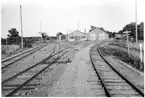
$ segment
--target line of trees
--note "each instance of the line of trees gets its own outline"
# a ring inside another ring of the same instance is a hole
[[[22,44],[21,43],[21,36],[19,36],[19,33],[16,28],[10,28],[12,29],[8,30],[9,34],[7,36],[9,37],[7,39],[1,38],[1,44],[4,45],[8,44],[9,45],[15,45],[13,44],[18,45]],[[34,43],[32,42],[37,41],[41,39],[41,37],[23,37],[24,47],[32,47],[31,43]]]
[[[7,39],[8,43],[9,44],[20,44],[21,38],[19,35],[19,33],[16,28],[13,28],[8,31],[9,32],[8,37],[8,41]]]
[[[47,41],[45,40],[49,40],[49,39],[48,35],[44,32],[40,32],[41,35],[44,43]]]
[[[109,34],[109,38],[113,38],[116,36],[114,35],[118,33],[119,34],[123,34],[123,32],[127,30],[132,32],[130,32],[130,37],[134,38],[133,39],[134,42],[136,37],[135,27],[135,23],[133,22],[132,22],[128,24],[123,27],[123,29],[117,32],[111,32],[107,30],[106,31],[103,27],[99,27],[99,29]],[[141,22],[141,23],[137,25],[138,39],[139,40],[144,40],[144,22]],[[96,27],[92,26],[90,27],[93,28],[89,30],[91,31],[92,30]]]
[[[132,32],[130,32],[130,37],[132,37],[135,42],[136,33],[135,30],[135,24],[136,23],[132,22],[128,24],[123,27],[124,28],[117,33],[119,34],[123,34],[123,32],[127,30]],[[139,40],[144,40],[144,22],[141,22],[141,23],[137,25],[138,39]]]

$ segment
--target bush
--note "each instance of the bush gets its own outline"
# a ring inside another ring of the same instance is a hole
[[[2,49],[2,54],[6,54],[6,49]]]
[[[24,43],[24,48],[31,48],[32,46],[32,44],[30,43],[26,43],[28,42]]]
[[[121,60],[129,64],[133,67],[143,72],[144,72],[144,68],[145,67],[141,68],[141,64],[144,65],[144,63],[139,60],[141,59],[131,56],[132,55],[129,56],[127,52],[121,51],[120,49],[116,49],[109,47],[111,48],[107,47],[99,47],[99,49],[103,56],[105,56],[110,55],[108,56],[112,55],[116,57],[116,58]]]

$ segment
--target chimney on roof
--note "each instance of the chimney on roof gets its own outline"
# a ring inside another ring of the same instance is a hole
[[[78,23],[78,31],[79,29],[79,21]]]

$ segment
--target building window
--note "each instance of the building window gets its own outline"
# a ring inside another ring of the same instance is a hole
[[[80,40],[80,36],[74,36],[75,40]]]
[[[70,39],[74,39],[74,36],[70,36]]]
[[[81,39],[85,39],[87,37],[85,36],[81,36]]]

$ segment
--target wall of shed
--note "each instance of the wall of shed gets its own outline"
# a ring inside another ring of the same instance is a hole
[[[77,32],[74,32],[68,35],[68,40],[71,41],[82,41],[87,40],[87,35],[84,34],[76,31]]]
[[[91,31],[88,35],[88,40],[107,40],[108,38],[108,34],[106,33],[99,32],[95,33],[97,32],[93,33],[95,32],[91,33]]]

